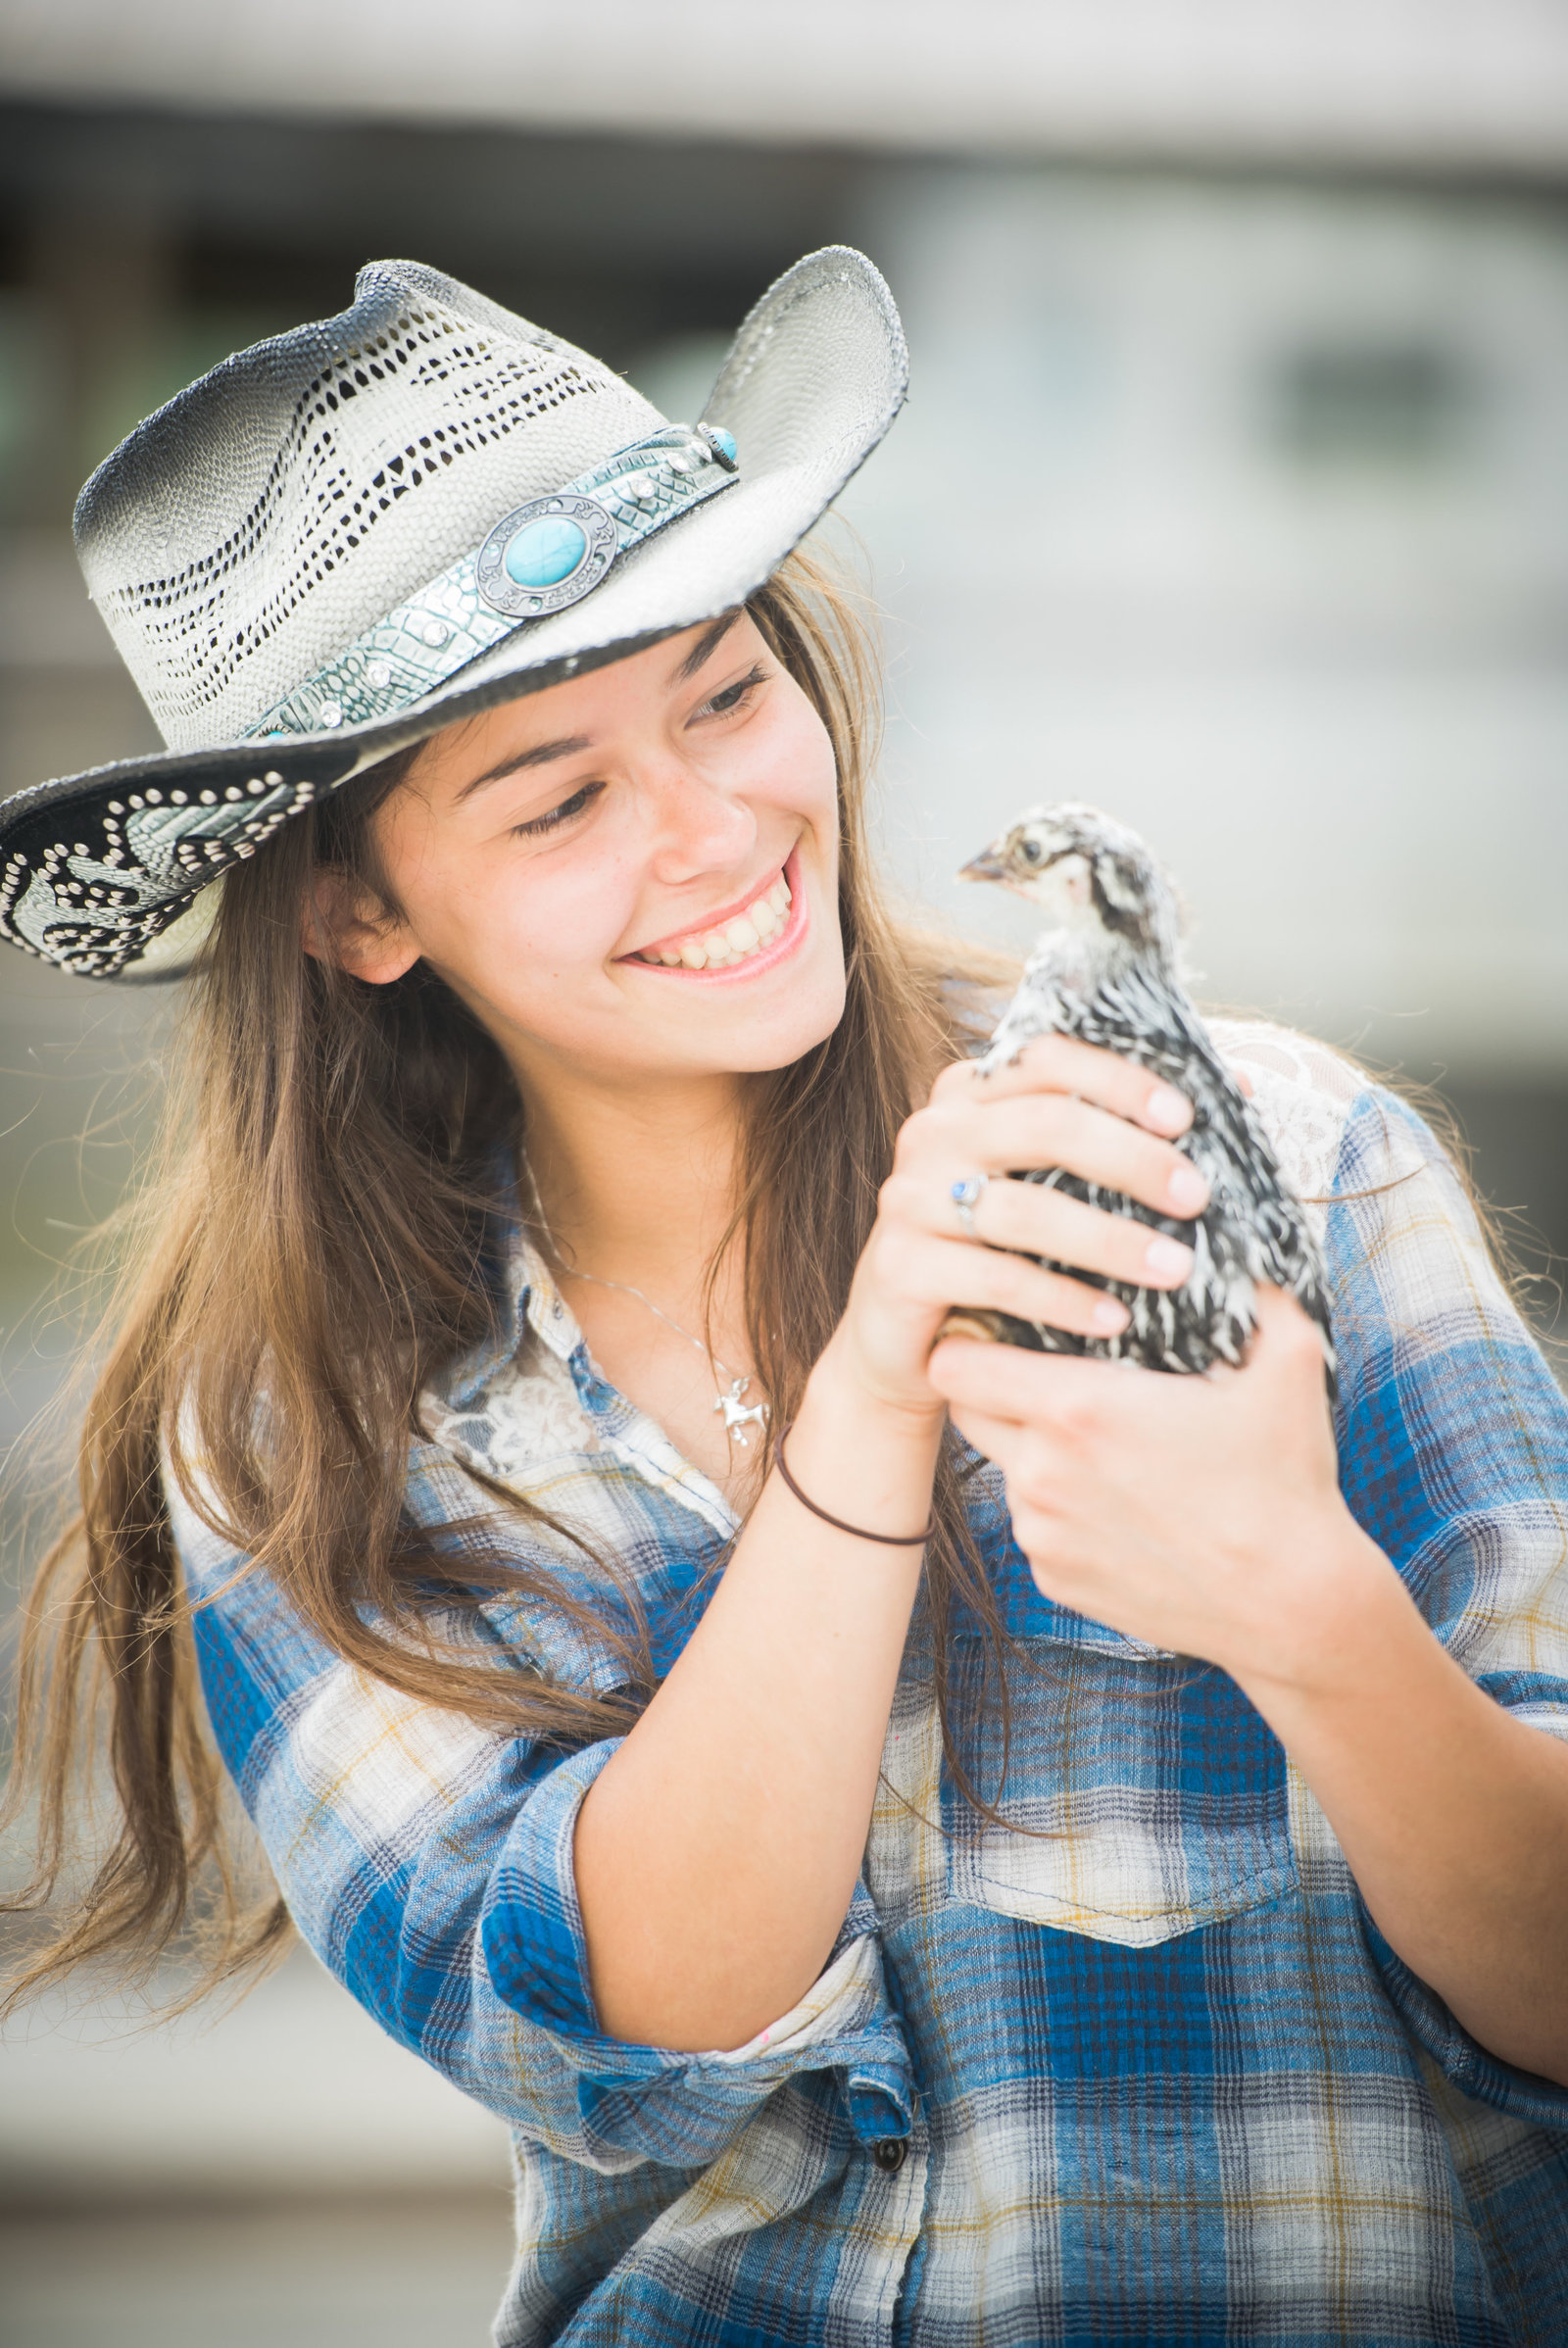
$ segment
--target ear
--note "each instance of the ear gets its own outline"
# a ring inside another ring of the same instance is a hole
[[[406,973],[418,957],[418,949],[404,920],[390,910],[372,891],[353,885],[340,875],[325,871],[315,878],[302,908],[301,943],[305,952],[371,985],[387,985]]]

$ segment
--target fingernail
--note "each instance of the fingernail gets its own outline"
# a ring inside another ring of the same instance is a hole
[[[1153,1277],[1185,1278],[1195,1260],[1192,1248],[1166,1236],[1158,1236],[1151,1242],[1146,1249],[1145,1268]]]
[[[1191,1121],[1192,1111],[1190,1102],[1180,1092],[1168,1086],[1159,1085],[1152,1090],[1146,1102],[1145,1121],[1162,1131],[1173,1134],[1184,1131]]]
[[[1129,1318],[1127,1310],[1120,1302],[1110,1298],[1105,1298],[1096,1303],[1091,1316],[1092,1326],[1096,1333],[1108,1336],[1118,1334],[1127,1326]]]
[[[1184,1162],[1171,1175],[1168,1185],[1168,1197],[1179,1214],[1190,1217],[1200,1211],[1207,1202],[1209,1194],[1208,1186],[1200,1171]]]

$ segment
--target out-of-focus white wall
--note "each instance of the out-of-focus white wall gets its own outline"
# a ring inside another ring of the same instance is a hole
[[[906,413],[843,503],[870,548],[896,653],[886,834],[904,873],[972,926],[1007,922],[992,893],[954,888],[953,868],[1021,805],[1066,795],[1102,802],[1147,831],[1185,880],[1209,993],[1262,1006],[1396,1058],[1568,1069],[1568,221],[1558,210],[1378,190],[934,167],[879,177],[864,231],[896,286],[910,335],[913,388]]]
[[[1517,171],[1560,171],[1568,154],[1568,23],[1560,0],[811,0],[715,11],[710,0],[477,0],[444,22],[419,0],[278,0],[216,9],[208,1],[9,0],[0,26],[0,82],[17,93],[379,119],[549,124],[680,136],[840,141],[867,149],[1280,158]]]

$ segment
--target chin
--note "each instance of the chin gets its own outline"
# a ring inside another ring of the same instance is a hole
[[[810,978],[795,973],[772,1002],[727,1007],[716,1035],[710,1026],[700,1047],[704,1059],[732,1073],[760,1074],[788,1067],[820,1046],[836,1029],[843,1016],[847,993],[842,967]]]
[[[729,1063],[737,1073],[766,1073],[789,1067],[822,1045],[835,1031],[843,1017],[844,998],[842,990],[831,1003],[824,1003],[816,1016],[803,1017],[797,1005],[787,1021],[761,1023],[754,1033],[737,1035]]]

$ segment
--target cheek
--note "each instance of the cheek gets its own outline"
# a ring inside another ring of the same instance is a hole
[[[730,778],[729,787],[757,805],[767,805],[808,819],[816,830],[837,832],[837,769],[831,739],[808,697],[791,682],[788,691],[779,695],[770,709],[767,727],[743,744],[743,757]]]
[[[838,776],[836,760],[830,737],[813,709],[808,711],[809,726],[804,730],[798,758],[803,802],[801,811],[817,816],[836,838],[838,825]]]
[[[581,980],[587,972],[599,972],[619,942],[637,905],[638,875],[625,858],[608,849],[593,857],[569,855],[515,862],[499,851],[486,889],[490,911],[485,926],[492,940],[525,955],[534,968]]]
[[[524,977],[532,1000],[555,987],[582,992],[588,974],[598,973],[622,932],[635,901],[635,880],[618,856],[610,856],[589,864],[580,859],[520,858],[509,841],[499,840],[480,856],[466,859],[443,871],[427,866],[403,900],[424,957],[460,986],[515,1008],[510,1000]]]

